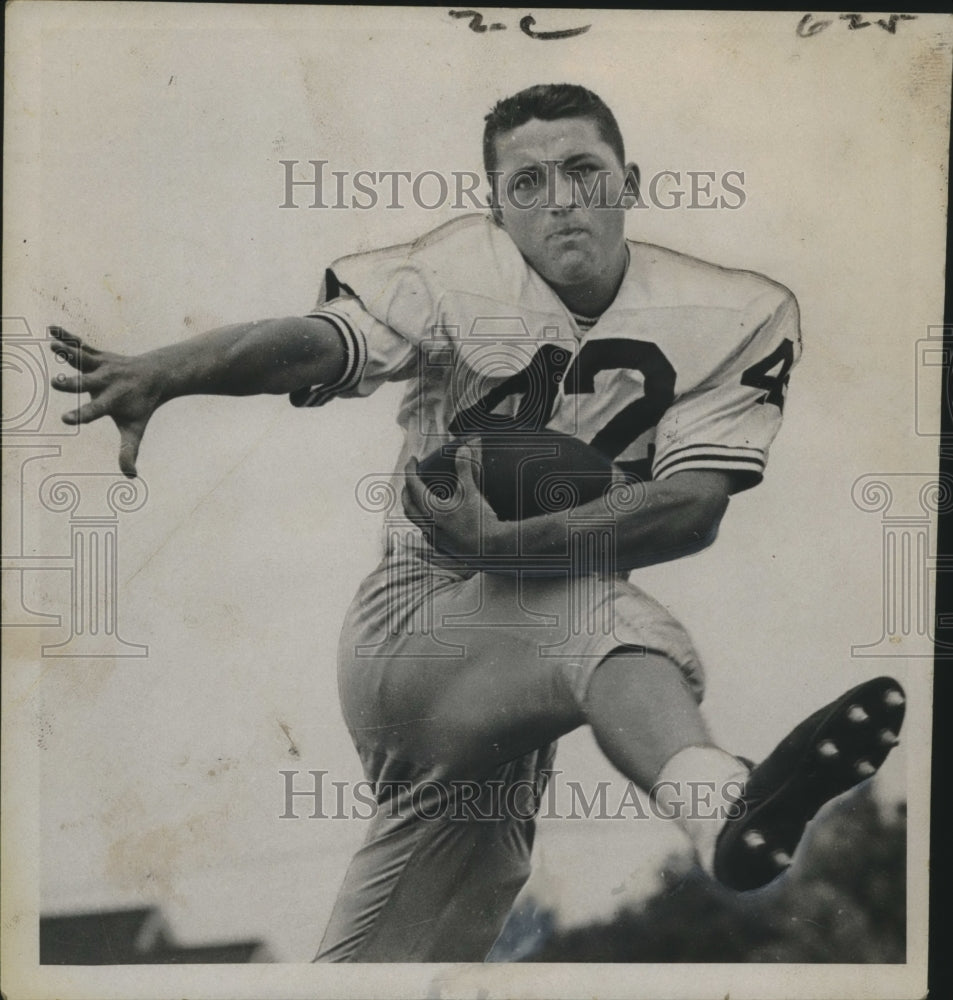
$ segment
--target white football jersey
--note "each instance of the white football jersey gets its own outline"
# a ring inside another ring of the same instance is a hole
[[[732,471],[739,489],[759,482],[780,421],[790,371],[801,351],[797,303],[788,289],[760,275],[716,266],[657,246],[628,241],[629,265],[615,301],[585,332],[546,282],[529,266],[507,234],[487,216],[471,215],[443,226],[413,243],[340,259],[329,268],[315,314],[331,322],[341,333],[349,357],[344,375],[336,385],[305,387],[290,397],[296,406],[320,405],[336,396],[367,396],[386,380],[408,381],[399,420],[406,434],[399,470],[411,455],[422,458],[457,436],[497,430],[549,428],[579,437],[640,478],[663,479],[687,468]]]

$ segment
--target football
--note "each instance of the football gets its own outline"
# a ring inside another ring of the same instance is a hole
[[[455,455],[462,444],[477,445],[476,454],[482,457],[476,478],[488,503],[500,519],[506,521],[522,520],[553,512],[567,510],[600,497],[613,481],[614,464],[602,454],[577,438],[550,430],[533,432],[489,433],[451,442],[434,451],[418,464],[418,474],[430,492],[445,500],[456,487]]]

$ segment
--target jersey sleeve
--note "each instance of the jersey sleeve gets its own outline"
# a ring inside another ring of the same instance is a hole
[[[310,315],[323,318],[336,327],[348,355],[344,373],[335,385],[303,387],[290,397],[297,406],[318,406],[335,396],[367,396],[385,381],[406,380],[417,373],[417,359],[421,346],[445,335],[443,304],[457,288],[478,295],[487,289],[495,291],[504,278],[523,289],[522,259],[512,242],[482,215],[471,215],[444,225],[411,243],[351,255],[336,260],[327,271],[319,303]]]
[[[333,384],[305,386],[290,394],[290,402],[297,407],[321,406],[337,397],[366,397],[385,382],[407,379],[416,373],[416,348],[414,344],[370,313],[358,297],[338,284],[333,272],[329,271],[317,307],[307,315],[325,320],[336,329],[344,346],[346,361],[341,378]],[[328,301],[328,291],[334,296]]]
[[[677,398],[658,423],[652,471],[653,479],[664,479],[680,471],[709,469],[733,473],[737,490],[748,489],[762,480],[771,444],[780,426],[790,372],[800,356],[801,346],[798,306],[792,294],[780,287],[758,300],[749,310],[742,328],[751,332],[744,337],[722,364],[695,389]]]

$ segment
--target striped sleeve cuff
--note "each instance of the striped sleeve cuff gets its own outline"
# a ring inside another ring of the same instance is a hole
[[[762,478],[766,462],[765,451],[752,447],[706,444],[697,444],[674,449],[664,453],[656,459],[653,469],[653,479],[663,479],[679,471],[708,469],[741,472],[753,478],[752,485]]]
[[[320,318],[330,323],[337,331],[341,337],[345,352],[346,361],[341,378],[332,384],[309,386],[296,390],[289,395],[290,402],[297,407],[311,407],[322,406],[336,396],[353,388],[360,382],[367,360],[367,346],[363,334],[357,330],[342,316],[329,310],[320,310],[310,314],[308,318]]]

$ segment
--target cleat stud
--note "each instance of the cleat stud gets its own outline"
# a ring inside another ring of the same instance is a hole
[[[890,689],[884,693],[883,697],[884,703],[891,707],[898,707],[905,704],[905,699],[902,693],[896,689]]]
[[[792,863],[792,857],[785,851],[780,849],[772,852],[772,859],[779,869],[786,869],[790,867]]]
[[[817,751],[820,756],[829,759],[833,759],[839,755],[839,750],[835,743],[831,740],[824,740],[817,745]]]
[[[859,705],[855,705],[850,706],[847,712],[847,717],[850,722],[857,724],[867,721],[869,717],[867,712]]]
[[[855,771],[861,778],[868,778],[875,774],[877,769],[870,761],[861,758],[855,765]]]
[[[760,848],[764,846],[766,842],[765,838],[760,831],[752,829],[748,831],[744,834],[742,839],[747,847],[752,850]]]
[[[889,729],[884,728],[878,733],[878,740],[883,746],[890,747],[896,747],[900,742],[896,733]]]

